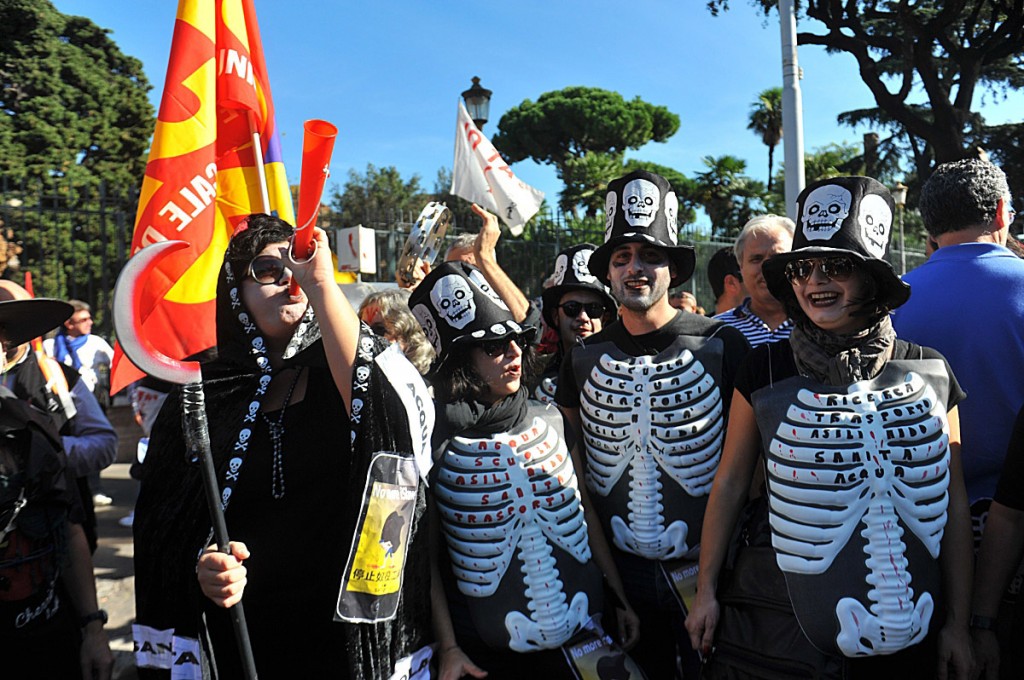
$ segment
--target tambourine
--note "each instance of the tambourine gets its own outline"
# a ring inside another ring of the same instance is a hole
[[[414,224],[406,241],[397,265],[396,277],[407,285],[414,285],[413,273],[419,259],[432,264],[438,253],[438,246],[442,241],[452,220],[452,213],[444,203],[430,201],[422,211]]]

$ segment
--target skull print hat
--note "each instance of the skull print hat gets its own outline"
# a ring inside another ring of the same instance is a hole
[[[523,327],[515,321],[508,307],[491,287],[479,269],[465,262],[445,262],[429,273],[414,290],[409,299],[409,306],[437,354],[435,369],[445,361],[459,345],[504,338],[514,334],[536,332],[534,327]]]
[[[887,188],[876,180],[868,177],[852,176],[825,179],[807,186],[799,195],[797,201],[799,217],[791,251],[775,255],[763,263],[762,272],[769,291],[779,300],[793,297],[792,287],[785,275],[785,265],[795,260],[843,255],[849,256],[872,276],[878,288],[876,300],[892,310],[907,302],[911,288],[899,278],[891,265],[884,258],[888,254],[894,215],[894,202]]]
[[[607,290],[589,270],[589,261],[597,247],[591,244],[585,243],[562,250],[555,259],[554,284],[542,292],[542,310],[545,321],[551,326],[555,326],[555,311],[562,296],[569,291],[591,291],[600,295],[608,310],[615,309],[616,303]]]
[[[695,267],[695,256],[693,247],[679,244],[677,230],[678,200],[668,181],[662,176],[641,169],[609,182],[605,205],[606,219],[605,243],[596,249],[590,260],[590,272],[604,284],[609,285],[608,268],[612,252],[621,244],[633,242],[646,243],[665,249],[677,271],[670,283],[670,287],[674,287],[686,281],[691,277]]]

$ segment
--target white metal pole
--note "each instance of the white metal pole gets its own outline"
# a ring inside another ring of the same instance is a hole
[[[793,0],[780,0],[779,7],[782,53],[783,79],[783,140],[784,148],[786,213],[793,221],[797,220],[796,209],[797,198],[805,185],[802,102],[799,82],[800,76],[797,54],[796,29],[796,18]]]
[[[265,172],[265,167],[260,136],[255,124],[255,116],[250,110],[247,117],[252,138],[253,150],[259,185],[262,204],[262,211],[266,214],[270,214],[271,210],[267,182]]]

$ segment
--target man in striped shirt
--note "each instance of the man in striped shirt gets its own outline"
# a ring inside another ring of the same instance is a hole
[[[788,338],[793,325],[780,302],[774,298],[768,290],[761,272],[761,264],[771,256],[791,250],[795,224],[787,217],[769,214],[755,217],[746,223],[737,238],[734,249],[748,297],[737,307],[717,315],[713,318],[735,327],[742,332],[752,347]]]

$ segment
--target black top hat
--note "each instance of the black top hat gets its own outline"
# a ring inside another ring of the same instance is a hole
[[[589,262],[596,248],[593,244],[585,243],[562,250],[555,259],[554,284],[542,292],[542,313],[549,326],[555,326],[555,310],[563,294],[572,291],[588,291],[598,293],[606,306],[606,310],[613,310],[618,306],[607,290],[590,271]]]
[[[409,300],[410,309],[423,328],[437,355],[435,367],[441,366],[456,346],[503,338],[514,334],[536,332],[534,327],[522,327],[515,320],[507,305],[493,290],[480,270],[462,261],[443,263],[427,275],[413,291]]]
[[[842,255],[851,256],[872,276],[878,287],[877,301],[892,310],[907,302],[911,288],[899,278],[890,264],[883,259],[888,253],[893,224],[894,202],[887,188],[872,178],[855,176],[831,178],[819,181],[805,188],[797,198],[799,217],[791,251],[775,255],[763,263],[762,270],[769,291],[779,300],[795,297],[791,285],[785,276],[785,265],[794,260]]]
[[[707,276],[716,299],[724,293],[724,283],[726,275],[733,275],[742,280],[741,271],[732,246],[727,246],[721,248],[712,255],[707,264]]]
[[[5,342],[12,345],[20,345],[42,335],[63,323],[74,313],[73,307],[64,301],[44,298],[23,300],[13,300],[0,302],[0,335]]]
[[[677,272],[670,282],[670,287],[675,287],[691,277],[695,267],[695,255],[692,246],[678,245],[677,223],[678,201],[668,181],[662,176],[638,169],[609,183],[605,206],[606,220],[605,243],[596,249],[590,260],[590,272],[608,286],[608,267],[612,253],[619,245],[632,242],[647,243],[665,249]]]

